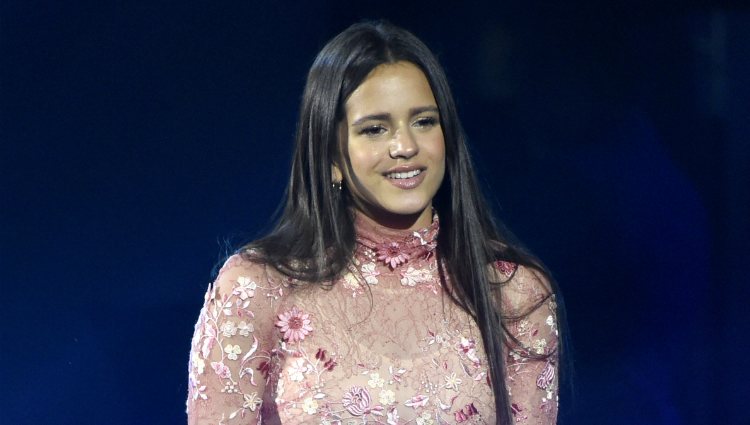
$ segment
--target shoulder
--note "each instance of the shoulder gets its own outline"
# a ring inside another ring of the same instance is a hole
[[[211,287],[211,296],[215,298],[234,296],[244,301],[255,297],[256,292],[262,292],[262,295],[274,297],[275,294],[281,295],[284,287],[288,286],[288,279],[263,262],[260,256],[254,250],[243,250],[232,255],[226,259],[219,270]]]
[[[528,314],[547,301],[554,299],[554,292],[549,278],[543,270],[532,266],[519,264],[513,262],[498,260],[490,265],[489,278],[495,300],[506,318],[520,317]]]

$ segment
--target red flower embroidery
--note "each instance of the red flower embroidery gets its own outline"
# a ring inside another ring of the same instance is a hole
[[[279,320],[275,324],[283,334],[283,339],[286,341],[291,343],[303,340],[313,329],[310,323],[309,314],[305,314],[294,305],[292,309],[284,313],[278,315]]]
[[[458,411],[454,412],[454,418],[458,423],[462,423],[468,421],[473,415],[478,415],[478,411],[472,402],[466,405],[463,409],[459,409]]]

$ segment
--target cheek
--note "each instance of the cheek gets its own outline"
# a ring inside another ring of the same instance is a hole
[[[359,177],[363,177],[364,174],[376,169],[382,155],[381,148],[373,145],[367,146],[356,144],[351,144],[348,151],[349,155],[349,159],[352,171]]]
[[[441,135],[430,142],[429,147],[430,155],[433,161],[440,165],[444,166],[445,162],[445,144],[442,135]]]

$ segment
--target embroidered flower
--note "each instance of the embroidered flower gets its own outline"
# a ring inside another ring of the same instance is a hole
[[[378,245],[376,253],[378,260],[382,261],[392,269],[393,269],[400,265],[405,263],[409,260],[410,256],[402,250],[401,245],[396,242],[391,242]]]
[[[524,319],[523,319],[517,325],[519,333],[526,333],[530,330],[531,326],[531,324],[528,320]]]
[[[295,342],[303,340],[313,329],[310,323],[309,314],[304,314],[294,305],[292,309],[284,313],[278,315],[279,320],[275,324],[283,334],[283,339],[288,342]]]
[[[499,260],[494,263],[497,269],[507,277],[510,277],[516,269],[517,267],[518,266],[514,263],[508,262],[506,261]]]
[[[544,368],[537,378],[536,384],[538,388],[548,390],[552,383],[555,375],[555,371],[553,366],[551,362],[547,362]]]
[[[370,381],[369,379],[368,384],[371,388],[375,388],[377,387],[382,388],[385,382],[380,376],[379,373],[375,372],[370,374]]]
[[[464,337],[461,337],[459,344],[459,348],[462,352],[466,353],[471,350],[475,349],[476,344],[474,340],[472,339],[468,339]]]
[[[239,345],[235,345],[229,344],[224,347],[224,350],[230,360],[238,360],[238,356],[242,351]]]
[[[479,365],[479,359],[476,353],[476,344],[473,339],[469,339],[462,337],[458,345],[458,350],[466,355],[466,357],[474,363]]]
[[[444,377],[445,381],[445,388],[448,389],[452,389],[456,391],[460,390],[458,389],[459,385],[463,382],[462,381],[461,379],[457,377],[455,372],[453,372],[450,376],[446,376]]]
[[[363,277],[368,284],[377,284],[378,282],[377,276],[379,276],[380,272],[376,270],[376,266],[375,263],[368,263],[361,266],[361,273]]]
[[[250,333],[254,331],[254,327],[252,323],[248,323],[244,321],[241,321],[238,325],[237,327],[240,335],[241,335],[246,337],[250,335]]]
[[[414,287],[418,284],[432,282],[432,277],[430,271],[426,269],[416,269],[410,266],[409,266],[406,271],[401,271],[400,273],[401,277],[400,281],[402,285]]]
[[[546,339],[541,339],[535,340],[532,345],[534,349],[537,354],[544,354],[547,343]]]
[[[369,393],[364,387],[354,386],[347,390],[342,399],[342,403],[344,407],[351,414],[355,416],[361,416],[369,410],[371,402],[371,398]]]
[[[288,371],[289,377],[292,381],[302,381],[304,378],[304,374],[308,372],[308,368],[305,359],[295,359],[290,366]]]
[[[395,394],[392,390],[388,389],[385,389],[380,391],[379,396],[379,400],[381,404],[385,405],[389,405],[395,402]]]
[[[235,322],[229,321],[222,323],[220,330],[225,337],[230,337],[236,335],[237,332],[237,328],[234,323]]]
[[[359,292],[360,293],[362,289],[362,286],[353,273],[349,272],[343,276],[343,287],[353,291],[352,294],[355,298]]]
[[[254,292],[258,285],[248,277],[241,276],[237,280],[238,285],[234,287],[233,294],[238,295],[243,301],[254,296]]]
[[[211,366],[216,374],[221,378],[226,379],[230,377],[231,373],[229,368],[222,362],[213,362],[212,361]]]
[[[433,425],[434,423],[429,412],[423,412],[421,416],[416,418],[416,424],[419,425]]]
[[[303,401],[303,409],[307,414],[312,415],[316,413],[318,408],[318,404],[316,400],[311,397],[308,398]]]
[[[243,408],[248,409],[253,412],[261,405],[262,401],[258,396],[256,391],[251,394],[244,394]]]

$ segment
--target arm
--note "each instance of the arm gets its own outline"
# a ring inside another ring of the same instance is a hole
[[[277,330],[274,326],[276,300],[283,294],[283,285],[270,279],[265,267],[235,254],[226,261],[213,285],[209,286],[195,329],[192,341],[189,366],[189,391],[187,403],[188,423],[192,425],[213,424],[260,424],[269,370],[272,360]]]
[[[544,275],[534,269],[518,266],[500,289],[504,320],[503,322],[507,332],[507,343],[505,347],[506,375],[507,388],[510,394],[511,408],[517,424],[532,424],[553,425],[557,423],[558,398],[558,332],[554,296]]]

